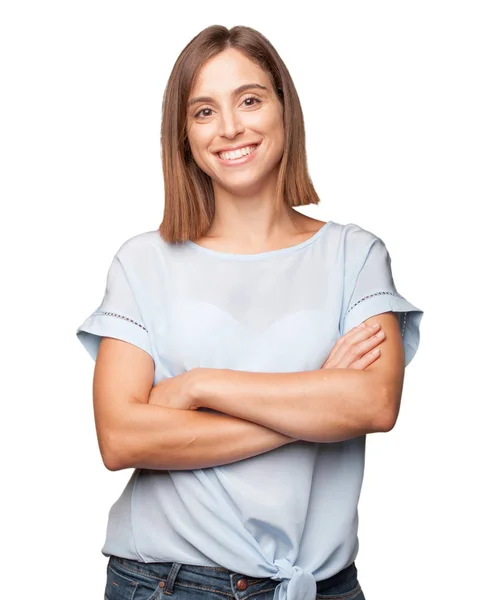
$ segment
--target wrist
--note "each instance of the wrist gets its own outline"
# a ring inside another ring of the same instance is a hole
[[[191,370],[191,383],[190,388],[191,400],[194,405],[198,407],[202,407],[211,409],[215,409],[213,402],[213,397],[211,392],[213,388],[212,384],[215,374],[220,370],[200,367],[199,367]]]
[[[191,404],[197,408],[202,407],[206,407],[203,396],[203,387],[204,389],[203,381],[205,374],[205,369],[200,367],[196,367],[189,372],[190,376],[190,380],[188,388],[189,395]]]

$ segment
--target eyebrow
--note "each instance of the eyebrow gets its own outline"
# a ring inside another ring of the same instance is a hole
[[[266,86],[256,83],[249,83],[241,86],[232,91],[232,96],[242,92],[249,89],[258,89],[267,90]],[[214,102],[214,98],[203,96],[201,97],[197,97],[192,99],[187,102],[187,108],[197,103],[206,102]]]

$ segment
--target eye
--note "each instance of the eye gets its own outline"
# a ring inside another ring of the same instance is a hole
[[[253,103],[247,104],[248,108],[255,106],[263,101],[257,97],[255,96],[247,96],[243,101],[244,104],[247,101],[253,101]],[[205,111],[209,111],[213,110],[211,108],[207,108],[205,107],[197,112],[194,116],[195,118],[202,119],[207,118],[212,115],[210,114],[209,114],[201,116]]]
[[[211,109],[209,108],[204,108],[197,112],[194,116],[196,118],[202,118],[201,115],[204,111],[211,111]],[[209,116],[211,115],[206,115]]]
[[[247,105],[250,106],[254,106],[257,104],[261,103],[261,100],[255,96],[250,96],[246,98],[245,98],[243,102],[245,102],[248,100],[252,100],[256,101],[255,103]]]

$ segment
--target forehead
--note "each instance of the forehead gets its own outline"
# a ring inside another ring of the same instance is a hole
[[[241,52],[235,49],[230,48],[223,51],[206,62],[199,71],[196,81],[190,92],[190,97],[199,93],[211,95],[220,94],[225,91],[228,92],[233,89],[244,83],[251,82],[259,83],[268,87],[270,86],[270,79],[266,72]]]

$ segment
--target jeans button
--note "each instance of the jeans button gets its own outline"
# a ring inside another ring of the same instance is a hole
[[[243,591],[248,587],[248,583],[246,579],[244,578],[240,578],[242,579],[239,579],[236,585],[237,589],[241,591]]]

